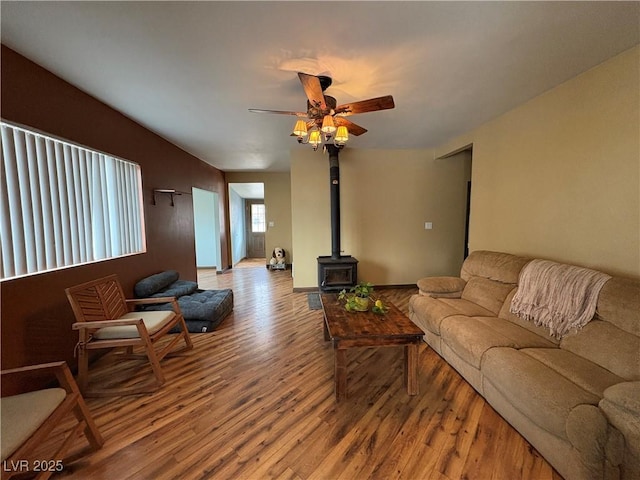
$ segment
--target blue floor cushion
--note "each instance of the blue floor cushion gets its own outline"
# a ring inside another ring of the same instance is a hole
[[[137,282],[134,288],[135,295],[139,298],[155,298],[167,296],[176,297],[189,331],[192,333],[211,332],[233,311],[233,293],[231,289],[213,290],[200,290],[196,282],[180,280],[177,271],[170,270],[152,275]],[[144,310],[160,311],[173,309],[171,303],[144,306]],[[179,332],[177,326],[171,332]]]

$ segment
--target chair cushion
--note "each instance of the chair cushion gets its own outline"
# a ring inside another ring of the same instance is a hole
[[[134,290],[136,297],[141,298],[149,297],[158,292],[164,289],[179,279],[179,273],[174,270],[168,270],[145,278],[136,283]]]
[[[2,398],[0,402],[1,422],[1,442],[0,455],[2,462],[19,448],[44,422],[62,402],[66,396],[66,391],[61,388],[51,388]]]
[[[142,311],[138,312],[130,312],[115,320],[130,319],[136,319],[141,317],[150,336],[160,330],[174,319],[175,315],[173,311]],[[102,340],[109,339],[139,338],[139,334],[135,325],[105,327],[100,329],[94,333],[94,338]]]

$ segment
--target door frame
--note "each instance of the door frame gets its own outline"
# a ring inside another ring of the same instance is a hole
[[[253,255],[258,252],[252,251],[252,236],[257,235],[253,232],[252,225],[252,220],[251,209],[252,205],[265,205],[264,199],[255,199],[248,198],[244,199],[245,207],[245,230],[247,242],[246,254],[247,258],[266,258],[266,214],[265,217],[265,232],[259,232],[262,236],[262,244],[263,246],[261,255],[257,256]]]

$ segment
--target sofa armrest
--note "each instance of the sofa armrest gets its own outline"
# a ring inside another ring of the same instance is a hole
[[[599,406],[604,412],[610,423],[622,431],[634,432],[638,439],[640,447],[640,381],[631,381],[619,383],[608,388],[604,392],[604,398],[599,402]]]
[[[625,469],[632,471],[640,471],[640,381],[632,381],[628,382],[624,382],[611,386],[604,391],[604,397],[599,403],[600,408],[611,425],[621,432],[625,440]]]
[[[438,276],[436,277],[426,277],[418,280],[417,285],[419,289],[419,294],[436,298],[440,297],[455,298],[460,298],[466,284],[466,281],[458,277]]]

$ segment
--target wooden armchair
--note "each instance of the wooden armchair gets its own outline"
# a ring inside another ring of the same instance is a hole
[[[2,480],[26,474],[36,475],[37,480],[46,479],[68,464],[101,447],[104,441],[93,420],[66,362],[57,362],[13,369],[0,372],[3,380],[13,377],[20,377],[20,384],[29,384],[27,377],[37,375],[39,379],[43,373],[51,376],[52,381],[56,378],[61,388],[51,388],[3,397],[0,401],[1,419],[1,440]],[[71,430],[66,432],[61,445],[48,445],[50,451],[55,447],[55,453],[34,457],[36,450],[48,440],[51,433],[65,421],[72,411],[78,423]],[[76,447],[75,453],[65,455],[82,431],[90,445],[80,449]]]
[[[127,300],[116,275],[111,275],[106,277],[81,284],[65,290],[74,312],[77,321],[72,328],[79,331],[78,354],[78,382],[81,392],[86,396],[101,396],[149,393],[155,391],[166,381],[159,362],[172,351],[175,345],[183,339],[186,345],[178,351],[188,350],[194,348],[178,303],[174,297],[169,297]],[[134,386],[101,390],[89,388],[88,370],[89,366],[89,350],[124,346],[126,356],[132,357],[134,347],[142,347],[154,373],[155,381],[141,386]],[[173,311],[129,311],[137,305],[172,302]],[[167,335],[174,326],[179,326],[181,331],[174,335]],[[156,350],[155,344],[163,339],[167,340]]]

